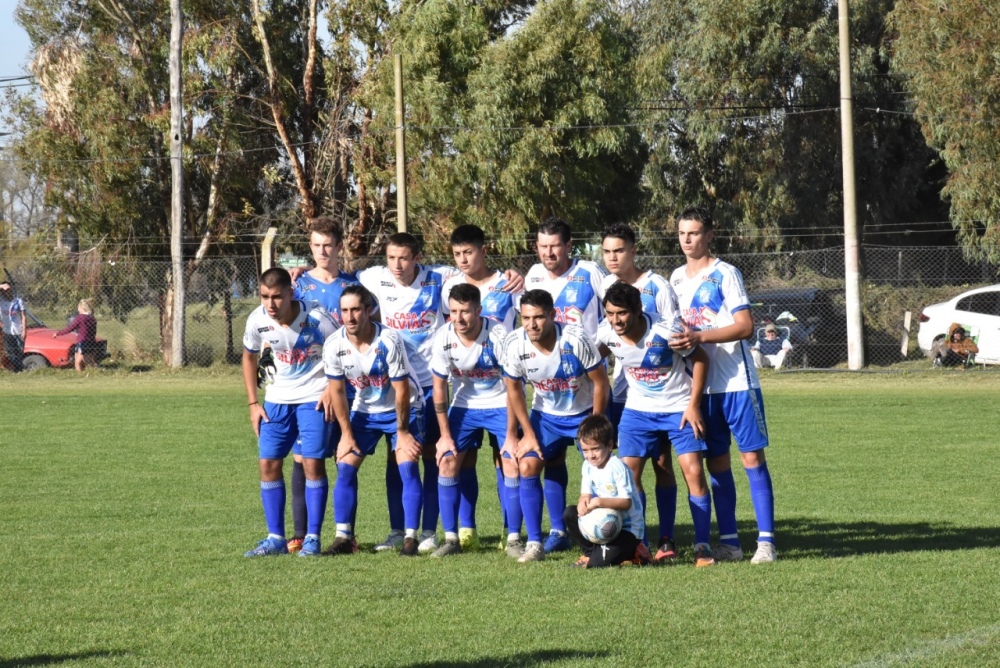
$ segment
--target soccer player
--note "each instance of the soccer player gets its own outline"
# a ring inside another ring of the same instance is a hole
[[[259,460],[262,502],[268,533],[245,557],[255,557],[288,553],[285,535],[285,488],[282,469],[283,460],[297,443],[302,454],[306,484],[305,502],[309,521],[299,556],[318,556],[320,552],[320,534],[329,490],[325,462],[329,449],[331,425],[316,408],[327,384],[323,374],[322,351],[324,341],[337,329],[328,313],[321,308],[309,309],[305,303],[294,299],[291,278],[283,268],[271,268],[261,275],[259,285],[262,306],[250,313],[245,327],[242,373],[247,395],[251,424],[259,440]],[[274,382],[268,387],[265,404],[261,405],[257,397],[257,370],[258,356],[264,343],[268,344],[273,354],[275,369]]]
[[[574,565],[590,569],[618,565],[628,561],[637,565],[645,565],[651,562],[649,552],[641,540],[645,532],[644,517],[631,470],[617,457],[613,455],[615,427],[604,415],[591,415],[583,420],[578,431],[578,439],[584,460],[581,476],[581,493],[576,505],[567,506],[564,517],[568,533],[584,553]],[[585,538],[579,528],[578,519],[599,507],[620,511],[624,520],[619,535],[606,544],[596,545]]]
[[[432,401],[432,374],[429,366],[434,335],[444,322],[442,291],[445,281],[458,273],[453,267],[421,265],[421,243],[409,233],[398,233],[389,237],[386,248],[386,266],[373,267],[358,273],[359,280],[375,297],[378,303],[382,322],[388,327],[398,331],[405,345],[410,365],[423,395],[425,404]],[[427,422],[427,431],[423,457],[424,466],[423,495],[423,531],[420,537],[420,552],[433,552],[438,546],[436,531],[439,513],[437,490],[438,473],[434,447],[439,437],[436,419]],[[392,465],[386,471],[386,491],[389,510],[391,532],[384,542],[376,546],[376,550],[393,548],[402,541],[401,522],[401,484]],[[507,276],[511,289],[519,289],[524,282],[517,272],[508,271]]]
[[[618,427],[619,456],[632,472],[635,479],[640,479],[646,459],[661,468],[667,465],[668,443],[672,444],[689,490],[689,502],[695,530],[695,565],[701,567],[715,564],[710,545],[711,501],[702,466],[702,457],[706,448],[700,404],[706,376],[707,354],[696,347],[676,352],[670,349],[671,322],[643,312],[640,291],[632,286],[619,282],[609,288],[603,300],[607,318],[599,327],[598,344],[602,353],[614,355],[629,384],[628,396]],[[677,552],[664,527],[672,528],[674,508],[658,503],[661,527],[660,548],[657,553],[658,562]],[[691,362],[689,371],[686,358]]]
[[[462,272],[445,281],[442,296],[442,304],[445,314],[449,315],[449,296],[452,289],[460,284],[470,284],[479,288],[483,317],[502,323],[509,333],[515,328],[516,310],[515,304],[523,290],[508,290],[508,281],[502,273],[489,267],[486,262],[486,238],[482,229],[474,225],[461,225],[453,231],[450,239],[455,265]],[[475,467],[478,450],[473,449],[467,452],[466,462],[459,476],[459,487],[461,495],[459,535],[464,549],[475,548],[479,543],[475,528],[475,518],[472,499],[478,498],[478,480]],[[517,479],[505,481],[497,436],[487,431],[493,452],[497,491],[501,509],[504,513],[504,526],[507,527],[505,496],[507,485],[516,485]]]
[[[716,559],[739,562],[744,557],[738,538],[736,519],[736,494],[730,460],[731,436],[735,437],[749,481],[751,498],[758,525],[758,543],[751,564],[764,564],[778,560],[774,540],[774,500],[772,483],[765,456],[768,438],[763,401],[759,382],[746,341],[753,333],[753,322],[741,273],[733,266],[713,256],[709,248],[714,236],[712,216],[703,208],[692,208],[683,212],[678,219],[678,237],[687,263],[673,272],[670,281],[678,296],[682,317],[690,329],[673,337],[671,344],[674,349],[702,345],[711,360],[702,409],[706,422],[708,453],[707,465],[710,474],[721,544],[715,548]]]
[[[295,297],[305,302],[309,308],[320,307],[327,309],[337,327],[343,325],[340,314],[340,295],[346,286],[359,283],[355,275],[340,269],[339,257],[343,244],[343,232],[341,227],[333,218],[321,217],[313,220],[308,226],[309,246],[315,266],[295,279]],[[294,536],[288,543],[288,550],[293,553],[301,549],[307,522],[305,495],[306,482],[301,455],[297,445],[293,448],[293,468],[291,483]],[[331,455],[340,438],[339,426],[334,423],[331,435]],[[354,393],[353,386],[347,385],[348,402],[353,401]]]
[[[522,326],[507,337],[504,370],[509,409],[513,412],[524,435],[519,441],[515,432],[508,431],[504,453],[507,457],[513,449],[519,466],[521,507],[527,531],[527,544],[518,558],[521,563],[544,560],[546,553],[570,549],[572,545],[567,535],[563,515],[565,510],[567,481],[565,455],[567,446],[573,444],[581,421],[589,414],[602,414],[606,408],[609,391],[608,376],[594,343],[581,327],[556,323],[552,297],[547,291],[537,289],[526,291],[521,300],[520,311]],[[548,505],[551,532],[543,547],[541,536],[543,502]],[[525,395],[525,383],[531,383],[534,389],[532,408],[529,416]],[[543,467],[546,473],[544,490],[540,478]],[[509,555],[516,556],[516,551],[508,550]]]
[[[341,297],[341,315],[344,325],[326,340],[323,350],[324,365],[329,382],[322,404],[325,411],[334,413],[343,433],[336,452],[338,475],[334,492],[336,537],[324,554],[349,554],[357,551],[355,519],[358,500],[358,471],[365,458],[374,453],[378,441],[385,436],[399,471],[402,484],[404,538],[400,555],[415,556],[418,551],[417,535],[422,497],[418,465],[423,445],[423,397],[414,381],[407,359],[405,347],[398,332],[370,319],[376,304],[373,297],[363,286],[344,287]],[[353,405],[348,409],[346,387],[348,383],[357,389]]]
[[[611,273],[602,280],[600,292],[602,301],[609,287],[619,281],[635,287],[641,292],[643,313],[658,314],[671,323],[678,310],[676,295],[666,279],[649,269],[640,269],[635,265],[636,239],[634,231],[626,225],[618,224],[605,229],[602,235],[602,255],[605,268]],[[656,555],[656,560],[673,559],[677,556],[673,539],[677,500],[677,484],[672,464],[667,451],[669,444],[665,444],[659,460],[654,460],[655,494],[660,516],[660,549]],[[627,397],[628,385],[620,364],[615,364],[612,376],[612,395],[609,414],[613,424],[618,425]],[[640,473],[635,476],[635,483],[645,510],[647,500]]]
[[[431,365],[433,374],[433,401],[441,436],[437,446],[437,462],[439,466],[438,489],[442,524],[445,532],[445,541],[431,556],[442,557],[460,553],[459,516],[460,504],[459,475],[468,470],[475,476],[475,460],[466,456],[480,446],[484,429],[496,438],[502,448],[509,429],[506,392],[502,370],[505,339],[509,332],[502,324],[482,316],[479,288],[470,284],[458,284],[451,290],[449,298],[450,322],[437,332],[434,341]],[[512,518],[508,546],[520,542],[520,502],[516,487],[512,485],[513,508],[505,514]],[[508,459],[507,477],[515,481],[518,477],[516,463]],[[463,528],[475,527],[475,498],[471,498],[471,524],[463,523]],[[449,376],[454,380],[454,390],[449,409]]]

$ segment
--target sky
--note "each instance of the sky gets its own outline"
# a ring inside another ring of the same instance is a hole
[[[17,0],[0,0],[0,79],[24,74],[30,43],[27,35],[20,26],[16,24],[13,18],[14,9],[17,5]]]

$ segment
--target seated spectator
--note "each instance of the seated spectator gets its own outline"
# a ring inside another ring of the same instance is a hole
[[[772,367],[777,370],[781,368],[788,352],[792,350],[792,346],[787,337],[781,336],[778,329],[772,322],[765,327],[764,338],[756,341],[751,348],[751,352],[756,368]]]
[[[979,352],[978,346],[971,338],[967,338],[967,331],[960,325],[954,322],[950,327],[946,346],[943,350],[943,356],[939,358],[943,366],[953,366],[968,365],[975,354]]]
[[[98,361],[95,356],[97,348],[96,338],[97,322],[92,313],[92,308],[88,300],[81,300],[78,306],[78,314],[68,326],[53,334],[53,338],[75,331],[77,332],[77,343],[75,355],[75,367],[77,371],[82,373],[88,364],[97,367]]]

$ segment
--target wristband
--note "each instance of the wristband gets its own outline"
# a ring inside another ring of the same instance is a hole
[[[259,402],[255,401],[256,402],[252,402],[248,403],[248,406],[257,405],[259,405]]]

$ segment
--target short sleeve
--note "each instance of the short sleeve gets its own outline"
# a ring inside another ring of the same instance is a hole
[[[357,281],[378,299],[378,291],[381,267],[371,267],[360,271],[357,275]]]
[[[727,310],[732,313],[749,308],[749,300],[746,291],[741,273],[735,267],[729,266],[729,270],[724,273],[723,282],[721,287],[723,292],[723,302]]]
[[[619,460],[613,471],[613,479],[615,483],[615,487],[617,492],[615,498],[631,498],[634,484],[630,472],[623,463]]]
[[[667,322],[672,322],[675,316],[680,313],[678,299],[676,293],[666,280],[659,282],[659,288],[655,299],[657,311]]]
[[[504,342],[504,354],[502,361],[504,375],[517,380],[523,380],[525,375],[522,362],[519,358],[516,344],[518,332],[516,331],[508,335]]]
[[[591,371],[601,362],[602,358],[594,342],[586,332],[581,328],[576,328],[576,341],[574,345],[575,352],[581,363],[588,372]]]
[[[433,343],[430,368],[433,374],[442,378],[447,378],[451,370],[451,363],[449,351],[449,335],[450,325],[444,325],[435,335]]]
[[[328,378],[342,379],[346,376],[341,362],[341,357],[337,354],[341,349],[335,337],[329,337],[324,344],[323,351],[324,372]]]
[[[254,315],[256,312],[255,310],[247,320],[243,338],[243,344],[245,349],[252,353],[258,353],[261,348],[261,344],[262,340],[260,334],[257,330]]]
[[[388,373],[390,380],[399,380],[409,376],[409,366],[405,350],[401,339],[395,331],[387,328],[382,328],[382,336],[386,346],[386,361]]]

